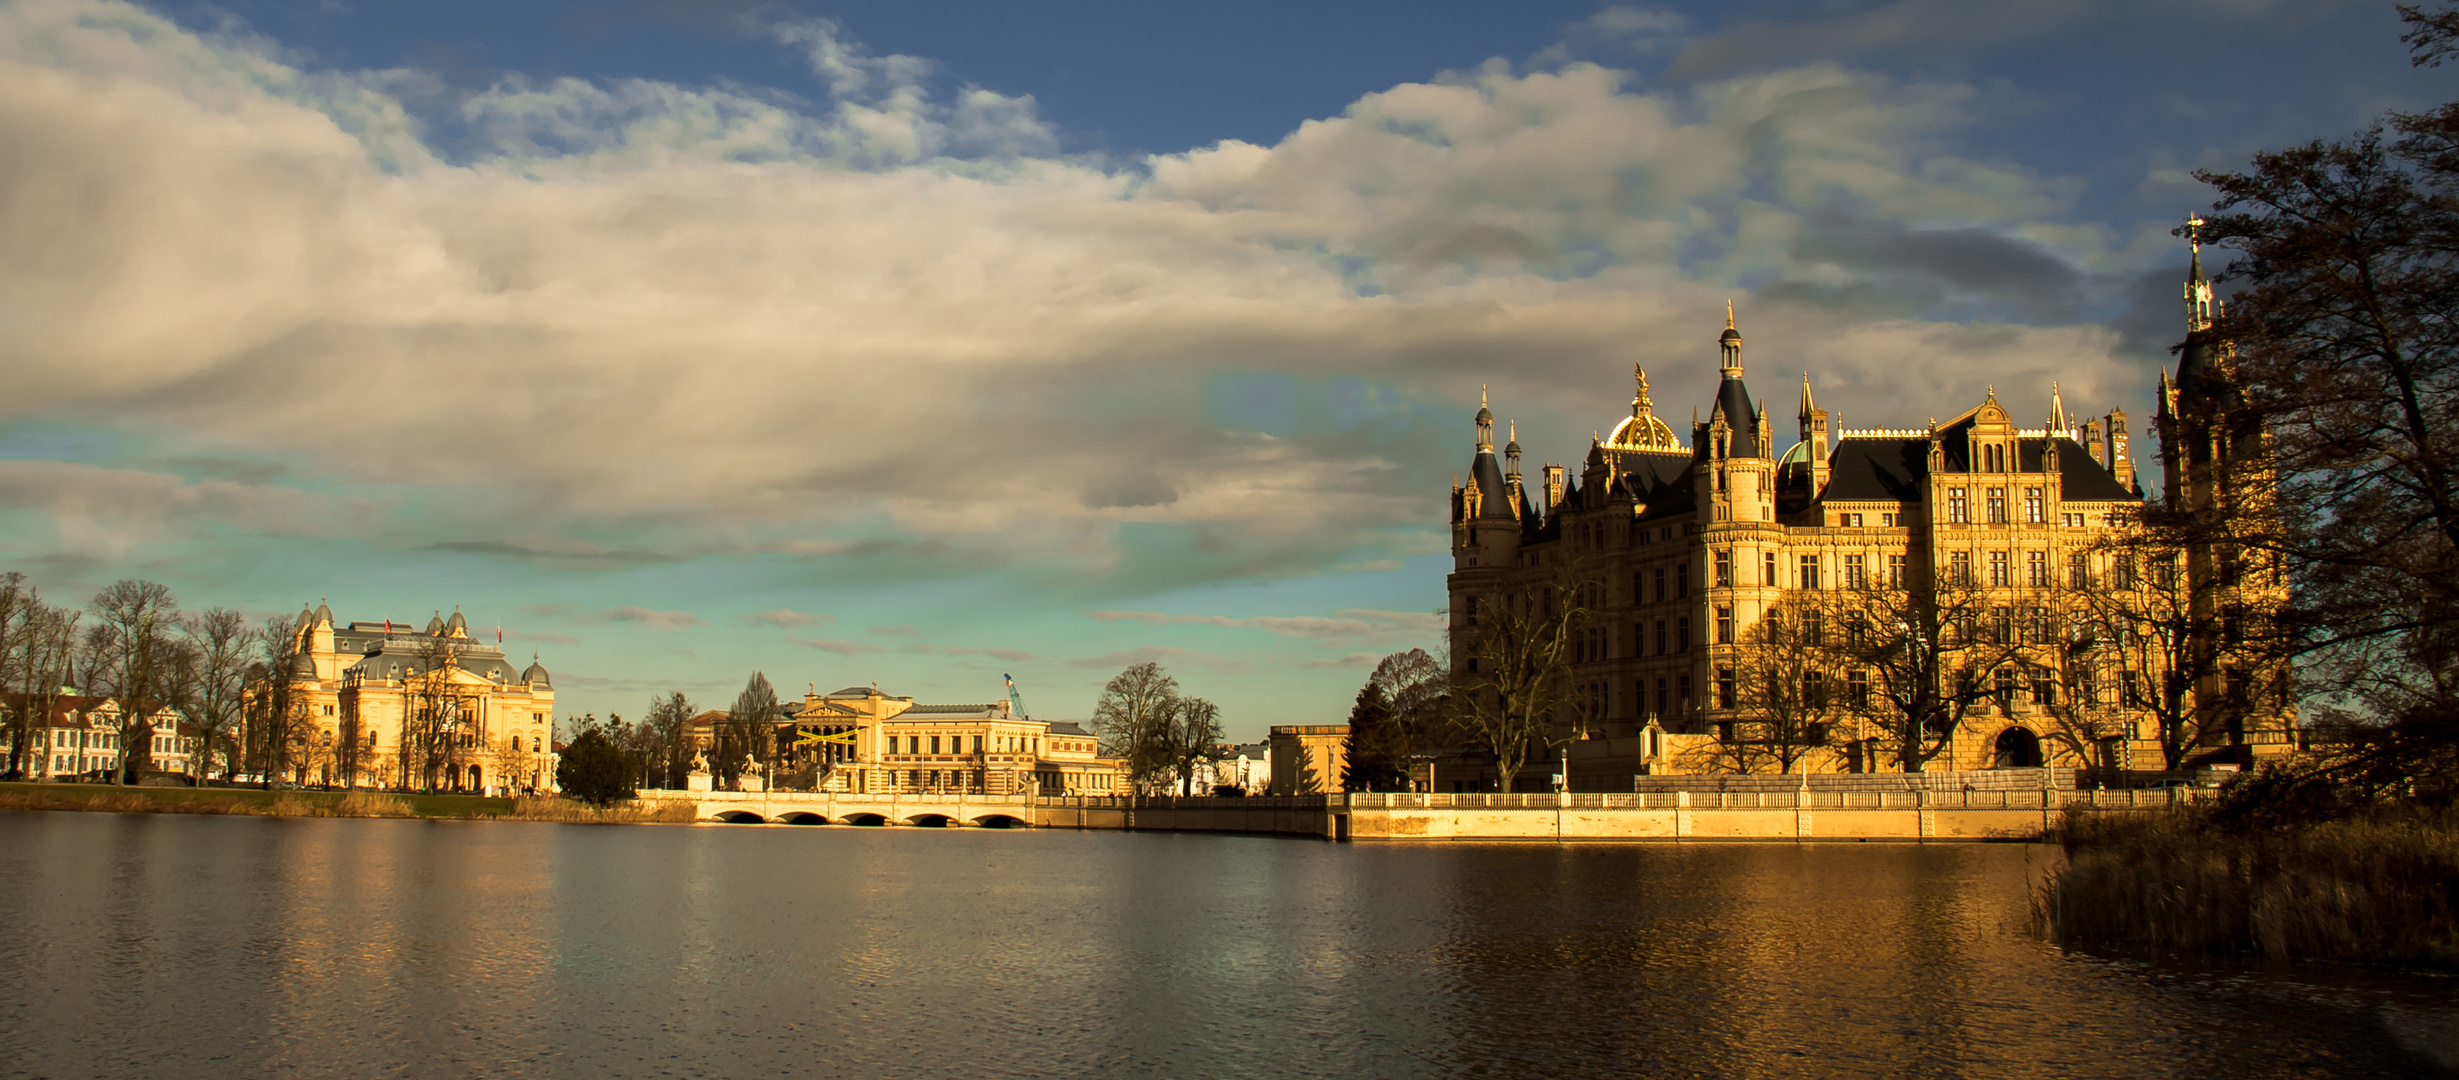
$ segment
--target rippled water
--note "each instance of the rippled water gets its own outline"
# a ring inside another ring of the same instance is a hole
[[[2046,851],[2022,846],[1372,845],[1188,834],[673,827],[0,813],[0,1075],[17,1076],[1491,1076],[2442,1076],[2437,1059],[2459,1065],[2459,1005],[2444,979],[2161,967],[2071,957],[2027,939],[2022,896]]]

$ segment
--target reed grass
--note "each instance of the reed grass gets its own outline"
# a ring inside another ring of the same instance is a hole
[[[555,797],[522,797],[514,800],[510,817],[522,820],[601,824],[689,823],[694,820],[694,807],[687,803],[627,801],[600,808],[579,801]]]
[[[2237,832],[2219,826],[2205,807],[2187,806],[2147,813],[2069,812],[2060,835],[2067,863],[2038,886],[2032,906],[2036,930],[2059,944],[2150,955],[2373,962],[2459,968],[2459,811],[2394,807],[2282,829]]]

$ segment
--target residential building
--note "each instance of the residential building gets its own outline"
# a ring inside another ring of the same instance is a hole
[[[34,780],[107,779],[122,766],[123,712],[117,699],[64,692],[46,699],[40,695],[0,694],[0,710],[13,716],[22,709],[41,714],[29,728],[23,779]],[[150,761],[153,772],[187,776],[199,768],[201,738],[176,710],[158,704],[151,713],[144,737],[152,740]],[[15,757],[13,724],[0,728],[0,769]]]

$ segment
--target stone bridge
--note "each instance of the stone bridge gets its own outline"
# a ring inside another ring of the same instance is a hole
[[[707,792],[641,791],[638,797],[645,803],[694,803],[694,820],[750,824],[767,823],[826,825],[1019,828],[1037,824],[1032,802],[1028,797],[942,794],[859,795],[835,792]]]

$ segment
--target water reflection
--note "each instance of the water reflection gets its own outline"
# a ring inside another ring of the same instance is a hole
[[[2027,939],[2021,898],[2045,853],[2025,847],[1354,845],[1199,835],[829,829],[607,828],[529,824],[0,814],[0,1075],[607,1076],[1319,1076],[1323,1075],[2180,1076],[2428,1075],[2459,1052],[2446,985],[2435,979],[2191,969],[2067,956]]]

